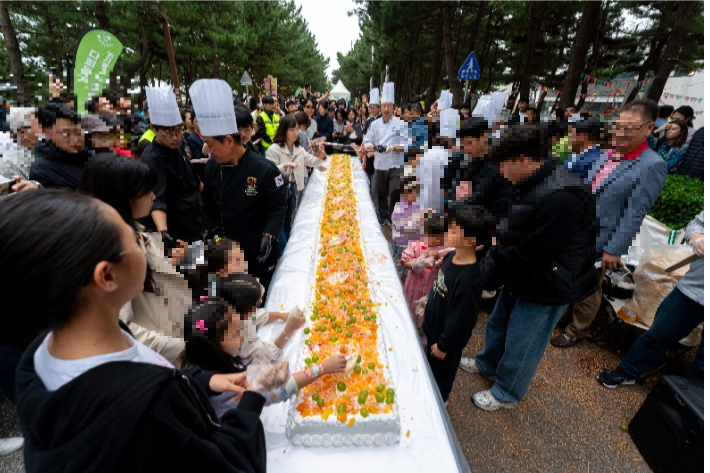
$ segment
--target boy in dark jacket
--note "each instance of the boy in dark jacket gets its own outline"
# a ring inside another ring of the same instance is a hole
[[[445,235],[445,245],[456,248],[444,258],[437,277],[429,294],[422,328],[427,338],[427,358],[443,399],[445,403],[451,391],[463,350],[469,340],[477,320],[481,299],[482,288],[479,265],[476,258],[475,249],[477,245],[489,243],[495,227],[495,220],[483,207],[470,205],[454,205],[449,211],[447,217],[447,231]]]

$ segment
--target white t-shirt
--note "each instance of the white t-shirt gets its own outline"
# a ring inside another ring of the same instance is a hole
[[[52,334],[48,334],[34,354],[35,371],[44,384],[48,391],[55,391],[91,369],[106,363],[118,361],[129,361],[139,363],[147,363],[171,369],[175,367],[163,357],[142,344],[137,342],[127,333],[122,332],[130,346],[128,349],[113,353],[73,360],[64,360],[56,358],[49,353],[48,346],[48,341]]]

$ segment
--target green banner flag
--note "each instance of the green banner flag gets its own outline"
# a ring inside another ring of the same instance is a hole
[[[123,48],[122,43],[111,33],[102,29],[93,29],[86,32],[80,39],[76,50],[74,72],[74,90],[77,100],[77,112],[86,113],[85,105],[87,100],[101,93],[106,85],[110,74]]]

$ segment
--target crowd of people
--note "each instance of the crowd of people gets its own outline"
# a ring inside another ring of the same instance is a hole
[[[81,116],[63,95],[41,105],[10,107],[6,122],[12,141],[4,145],[0,165],[4,189],[0,203],[0,297],[5,303],[0,341],[0,386],[18,408],[24,439],[1,439],[0,451],[24,447],[26,471],[45,471],[61,464],[70,469],[155,470],[195,468],[219,471],[266,471],[266,447],[259,415],[264,405],[285,401],[320,376],[345,370],[345,356],[335,356],[293,374],[279,356],[306,319],[301,307],[272,313],[262,308],[278,261],[287,245],[302,197],[314,169],[325,171],[330,153],[346,152],[358,157],[369,182],[372,202],[382,229],[391,228],[392,256],[412,318],[443,401],[447,403],[459,368],[492,380],[492,388],[471,394],[471,402],[483,410],[510,409],[523,400],[549,344],[568,349],[586,337],[602,302],[602,280],[607,271],[616,271],[671,172],[702,175],[702,129],[692,129],[692,108],[661,109],[651,100],[636,100],[621,107],[613,124],[570,107],[556,111],[556,120],[540,121],[537,110],[522,100],[510,118],[491,121],[473,114],[469,104],[454,106],[452,93],[444,90],[426,114],[420,100],[395,104],[395,83],[388,82],[351,102],[313,94],[309,83],[298,96],[236,98],[225,80],[201,79],[189,86],[189,105],[179,105],[172,87],[149,87],[137,113],[126,98],[107,92],[92,99]],[[600,373],[597,380],[607,388],[631,384],[703,319],[703,261],[701,257],[662,304],[654,323],[616,368]],[[484,348],[473,358],[463,357],[484,299],[498,298],[486,324]],[[686,228],[688,244],[703,257],[703,213]],[[275,340],[261,340],[256,330],[264,324],[284,325]],[[702,380],[702,344],[687,377]],[[553,340],[551,334],[567,311],[572,322]]]

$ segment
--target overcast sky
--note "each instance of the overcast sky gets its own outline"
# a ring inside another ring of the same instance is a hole
[[[355,8],[355,3],[351,0],[295,0],[295,4],[302,7],[302,15],[308,23],[309,29],[315,37],[321,54],[330,60],[327,72],[328,79],[330,79],[333,70],[338,68],[337,53],[346,54],[357,39],[360,31],[357,16],[348,17],[347,12]]]

